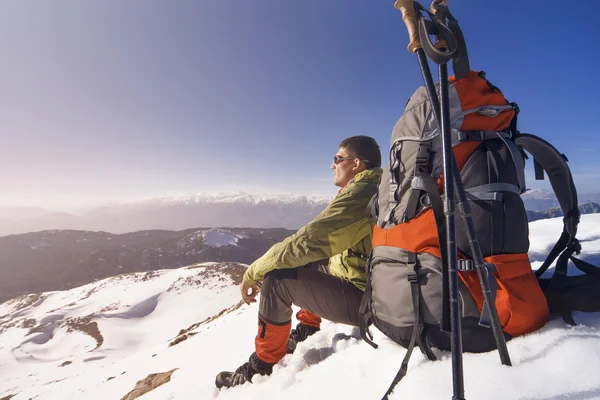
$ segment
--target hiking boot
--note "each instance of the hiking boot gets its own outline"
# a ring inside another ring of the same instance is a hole
[[[267,363],[259,359],[256,353],[252,353],[248,361],[236,369],[234,372],[224,371],[218,374],[215,381],[216,387],[220,389],[224,387],[228,388],[243,384],[247,382],[252,382],[252,378],[255,374],[266,375],[270,375],[274,364]]]
[[[287,354],[292,354],[295,350],[298,343],[304,341],[307,337],[312,335],[321,329],[320,328],[303,324],[304,323],[298,323],[295,329],[292,329],[288,339],[287,348]]]

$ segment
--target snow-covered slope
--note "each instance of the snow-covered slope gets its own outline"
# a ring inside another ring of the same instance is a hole
[[[184,339],[182,331],[198,323],[195,332],[208,329],[207,321],[225,310],[236,311],[239,298],[237,286],[245,267],[232,263],[206,263],[177,269],[120,275],[64,292],[53,292],[24,296],[0,305],[0,397],[20,393],[15,399],[36,397],[61,399],[74,395],[86,398],[120,398],[133,387],[139,377],[137,371],[156,364],[168,352],[169,344]],[[122,392],[125,381],[131,388]]]
[[[0,399],[12,395],[12,400],[37,399],[133,399],[136,383],[147,378],[147,388],[151,389],[141,399],[317,399],[330,398],[353,399],[380,399],[395,375],[405,352],[374,328],[373,333],[380,347],[376,350],[361,341],[356,328],[324,322],[321,331],[299,345],[295,354],[287,356],[275,367],[272,377],[255,377],[254,383],[220,391],[214,387],[214,378],[218,371],[235,369],[252,353],[256,328],[257,305],[240,305],[237,286],[243,266],[217,263],[115,277],[64,292],[53,292],[19,299],[0,305]],[[538,332],[511,340],[508,345],[513,367],[502,367],[496,352],[464,355],[465,393],[467,399],[600,399],[600,313],[574,313],[578,326],[570,327],[560,319],[554,319]],[[441,361],[431,362],[417,351],[413,354],[408,373],[390,399],[448,399],[452,396],[450,353],[435,351]],[[531,259],[537,268],[562,231],[561,218],[531,222]],[[582,258],[600,265],[600,215],[584,215],[578,233],[583,247]]]

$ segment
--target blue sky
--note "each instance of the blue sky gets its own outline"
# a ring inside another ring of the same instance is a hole
[[[108,0],[88,2],[58,0],[47,2],[20,0],[0,3],[0,138],[0,180],[3,184],[0,205],[38,205],[66,209],[70,206],[199,192],[227,192],[335,194],[329,165],[340,141],[349,135],[366,134],[375,137],[384,151],[388,148],[391,130],[411,93],[423,82],[414,55],[406,51],[407,35],[399,12],[393,8],[393,0],[307,0],[300,2],[273,0],[122,1]],[[579,1],[566,8],[557,8],[558,2],[509,0],[500,2],[453,0],[450,7],[460,21],[468,45],[472,68],[485,70],[490,80],[521,106],[520,130],[537,134],[554,143],[569,159],[580,192],[598,192],[596,175],[600,172],[600,82],[597,77],[600,3],[592,0]],[[529,179],[530,187],[545,187]]]

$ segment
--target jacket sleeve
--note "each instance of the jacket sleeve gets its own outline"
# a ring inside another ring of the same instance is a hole
[[[272,246],[263,256],[258,259],[249,267],[244,276],[244,281],[254,283],[263,279],[265,274],[274,269],[294,268],[338,254],[353,246],[361,240],[371,232],[371,226],[369,220],[366,216],[366,207],[372,194],[368,182],[359,181],[350,184],[311,222],[283,241]]]

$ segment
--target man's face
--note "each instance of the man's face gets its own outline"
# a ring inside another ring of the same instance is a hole
[[[334,186],[343,187],[358,173],[365,169],[364,163],[353,155],[348,152],[344,147],[341,147],[336,154],[337,160],[332,163],[331,168],[333,170],[334,178]]]

